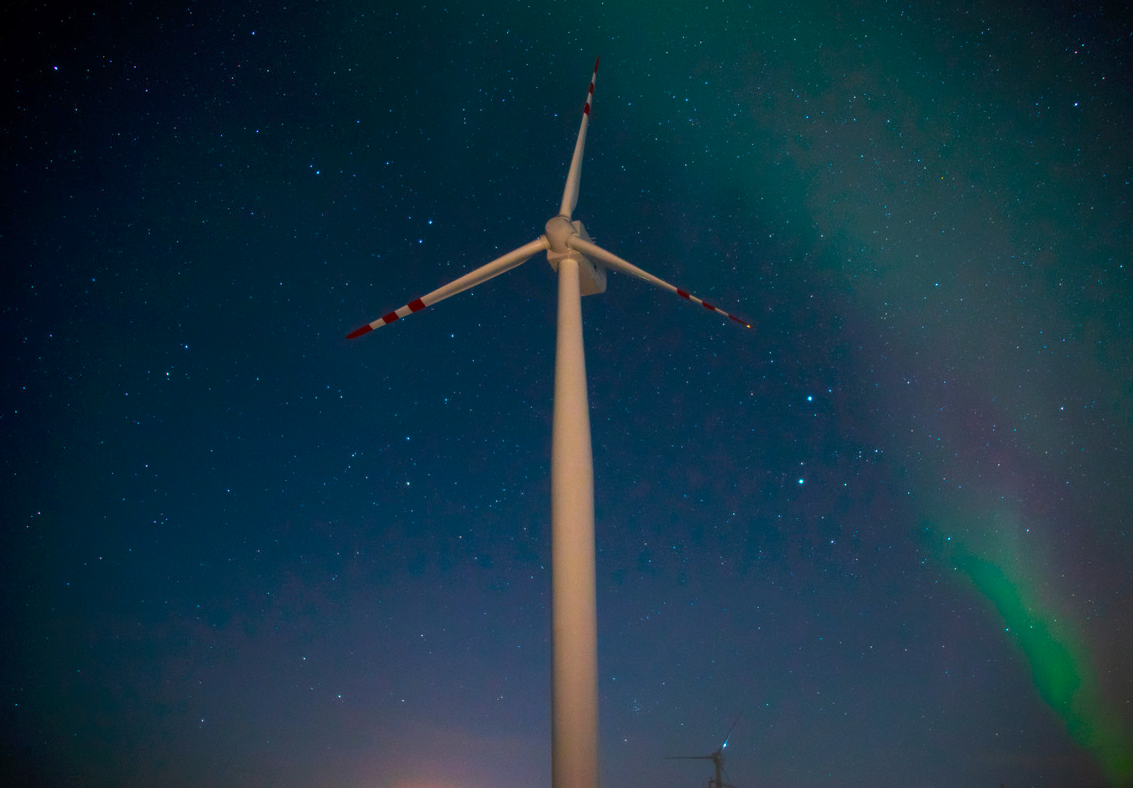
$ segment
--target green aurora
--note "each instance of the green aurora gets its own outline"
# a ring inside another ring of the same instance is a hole
[[[1003,620],[1006,634],[1026,659],[1031,669],[1035,689],[1063,723],[1072,739],[1095,758],[1111,786],[1128,784],[1133,777],[1133,733],[1121,721],[1101,690],[1094,665],[1083,638],[1043,600],[1039,583],[1029,579],[1021,561],[1011,558],[992,558],[990,549],[974,549],[958,536],[939,536],[944,560],[967,579],[981,596],[992,604]],[[941,529],[930,528],[937,535]],[[999,550],[1006,556],[1010,551]]]

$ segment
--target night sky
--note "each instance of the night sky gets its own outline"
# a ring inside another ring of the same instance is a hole
[[[604,248],[754,324],[752,331],[615,271],[606,293],[583,300],[596,481],[602,770],[604,788],[704,788],[712,763],[664,758],[712,753],[739,714],[727,751],[727,781],[740,788],[1122,786],[1133,784],[1133,100],[1133,28],[1124,6],[1014,2],[793,4],[613,2],[226,3],[94,3],[95,12],[9,3],[2,13],[0,454],[2,519],[1,777],[8,785],[514,788],[550,785],[550,432],[556,281],[544,258],[353,342],[345,333],[536,237],[558,208],[595,56],[601,56],[576,216]]]

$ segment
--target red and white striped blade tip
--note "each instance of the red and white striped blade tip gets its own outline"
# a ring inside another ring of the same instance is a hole
[[[411,313],[423,310],[427,306],[421,299],[417,299],[396,310],[385,315],[381,318],[359,328],[347,335],[347,339],[353,339],[361,336],[375,329],[393,322]]]
[[[707,309],[723,316],[749,329],[753,328],[748,322],[734,315],[728,313],[720,309],[714,305],[699,298],[680,288],[676,288],[677,294],[681,297],[699,304]]]

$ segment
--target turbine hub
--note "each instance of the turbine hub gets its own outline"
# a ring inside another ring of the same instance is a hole
[[[557,273],[559,261],[565,258],[576,260],[579,266],[581,296],[602,293],[606,288],[606,268],[569,246],[568,240],[576,236],[592,243],[591,238],[580,221],[573,221],[559,214],[546,222],[544,236],[548,249],[547,254],[550,265]]]
[[[560,257],[564,256],[573,251],[567,245],[567,239],[578,234],[590,240],[580,221],[573,222],[565,216],[558,215],[546,221],[545,230],[545,236],[548,242],[549,250]]]

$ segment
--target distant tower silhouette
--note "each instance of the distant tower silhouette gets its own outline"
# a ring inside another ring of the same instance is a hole
[[[739,719],[739,714],[731,726],[723,743],[716,751],[709,755],[695,756],[668,756],[668,759],[683,759],[710,760],[713,762],[715,771],[715,778],[709,780],[709,788],[737,788],[723,781],[723,770],[724,750],[726,749],[731,733]],[[1000,788],[1004,788],[1001,784]]]

